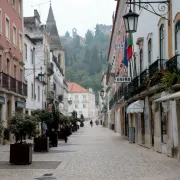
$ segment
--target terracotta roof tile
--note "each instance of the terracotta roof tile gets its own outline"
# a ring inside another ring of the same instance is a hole
[[[75,83],[71,82],[67,82],[69,92],[72,93],[88,93],[89,91],[83,87]]]

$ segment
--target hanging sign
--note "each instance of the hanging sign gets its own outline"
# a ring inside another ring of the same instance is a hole
[[[115,82],[118,83],[126,83],[131,82],[131,77],[116,77]]]

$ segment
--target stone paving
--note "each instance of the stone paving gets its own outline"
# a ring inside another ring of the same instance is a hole
[[[18,166],[11,166],[10,169],[8,164],[9,154],[9,146],[0,146],[0,180],[33,180],[35,179],[50,180],[54,179],[59,180],[180,180],[180,163],[176,160],[142,147],[135,144],[131,144],[125,139],[117,135],[113,132],[100,126],[89,127],[89,123],[71,136],[67,144],[62,141],[59,142],[59,146],[51,149],[49,153],[34,153],[33,156],[34,165],[24,167]],[[31,168],[36,167],[38,168]]]

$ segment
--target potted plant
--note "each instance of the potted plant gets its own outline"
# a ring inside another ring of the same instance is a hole
[[[34,140],[34,151],[37,152],[48,152],[49,150],[49,137],[47,137],[48,135],[48,131],[46,127],[46,124],[52,122],[52,113],[46,109],[36,109],[38,110],[34,110],[32,113],[33,116],[36,116],[37,120],[41,123],[41,135],[39,137],[35,137]]]
[[[32,144],[28,144],[24,141],[23,143],[23,139],[26,139],[27,135],[28,137],[32,137],[35,136],[36,132],[36,128],[37,124],[36,117],[30,116],[28,115],[15,113],[11,119],[9,128],[11,133],[14,134],[16,142],[15,143],[10,145],[10,162],[11,164],[20,165],[27,165],[32,163]]]

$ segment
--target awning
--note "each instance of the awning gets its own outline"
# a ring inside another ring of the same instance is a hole
[[[177,99],[180,99],[180,92],[178,92],[171,94],[167,95],[155,100],[154,102],[160,102],[158,103],[165,101]]]
[[[144,111],[144,101],[143,100],[139,100],[137,101],[136,101],[130,104],[127,109],[127,113],[140,113],[138,112],[143,113]]]

